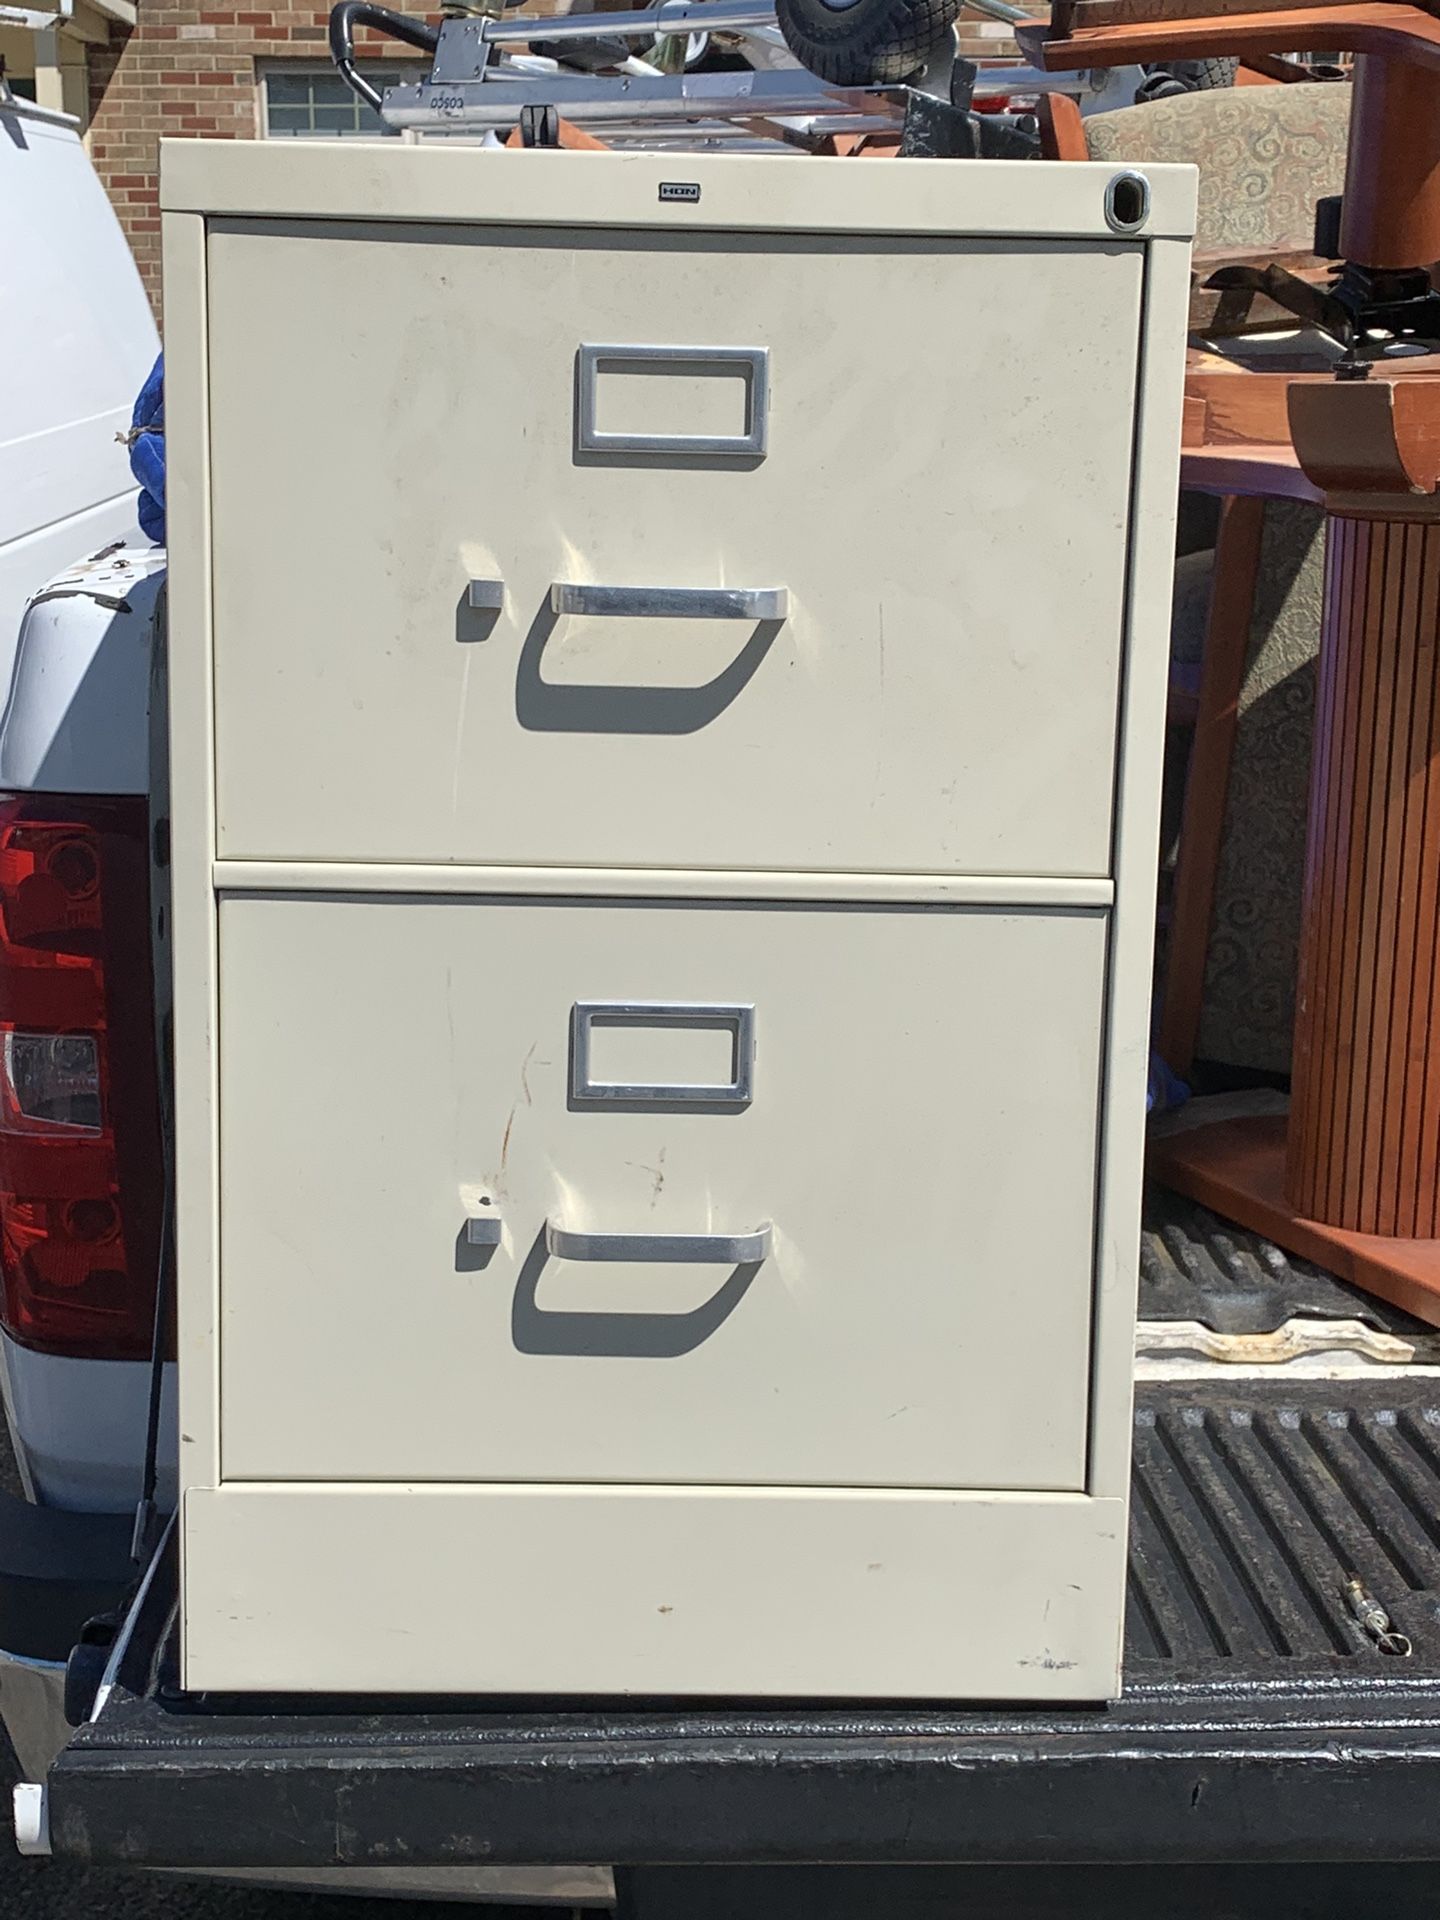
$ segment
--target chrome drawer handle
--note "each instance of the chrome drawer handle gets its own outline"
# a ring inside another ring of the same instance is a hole
[[[683,617],[703,619],[785,620],[789,610],[789,593],[786,587],[746,588],[714,588],[618,587],[555,582],[550,589],[550,606],[554,614],[644,617]]]
[[[594,1262],[664,1262],[738,1265],[755,1265],[764,1261],[771,1251],[772,1225],[768,1221],[751,1233],[679,1235],[581,1232],[566,1229],[552,1221],[546,1221],[546,1251],[560,1259]]]

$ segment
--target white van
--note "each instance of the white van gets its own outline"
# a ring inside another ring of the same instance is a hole
[[[0,700],[9,686],[19,624],[28,597],[66,565],[119,539],[141,540],[135,515],[136,491],[121,436],[129,426],[134,400],[158,350],[158,337],[143,286],[118,221],[85,152],[74,119],[11,97],[0,82],[0,356],[7,373],[0,417]]]

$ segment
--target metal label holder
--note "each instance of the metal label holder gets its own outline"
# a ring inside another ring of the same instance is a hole
[[[592,1105],[649,1103],[744,1107],[752,1100],[755,1010],[752,1004],[598,1002],[576,1003],[572,1010],[570,1096],[572,1104]],[[734,1033],[733,1074],[728,1084],[597,1082],[591,1072],[591,1035],[596,1020],[639,1027],[700,1025],[731,1027]]]
[[[585,343],[578,348],[576,449],[582,454],[601,455],[633,454],[704,456],[750,460],[764,459],[768,447],[769,352],[767,348],[655,345],[602,345]],[[746,432],[735,435],[630,433],[601,430],[597,425],[597,380],[603,364],[607,370],[689,366],[699,369],[744,369],[748,374]]]

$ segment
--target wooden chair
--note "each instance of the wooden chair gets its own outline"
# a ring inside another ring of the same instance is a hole
[[[1044,95],[1041,106],[1042,151],[1048,158],[1111,160],[1122,163],[1193,161],[1201,171],[1196,251],[1303,252],[1312,247],[1315,201],[1343,189],[1352,88],[1340,82],[1311,82],[1292,85],[1247,86],[1181,94],[1150,103],[1083,118],[1073,98],[1057,94]]]
[[[1323,511],[1317,504],[1232,497],[1224,501],[1213,568],[1160,991],[1159,1050],[1177,1072],[1186,1073],[1196,1055],[1264,1073],[1289,1073],[1301,920],[1301,898],[1323,578]]]

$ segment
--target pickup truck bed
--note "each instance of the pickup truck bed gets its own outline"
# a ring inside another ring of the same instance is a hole
[[[185,1698],[174,1688],[174,1564],[158,1569],[103,1712],[77,1735],[49,1774],[51,1842],[57,1856],[172,1867],[266,1867],[603,1861],[637,1866],[946,1863],[986,1869],[1065,1863],[1093,1874],[1173,1863],[1397,1863],[1440,1861],[1440,1378],[1410,1370],[1343,1379],[1221,1378],[1142,1383],[1137,1390],[1125,1697],[1109,1707],[1043,1710],[643,1702],[432,1702]],[[1234,1305],[1257,1265],[1229,1232],[1206,1254],[1203,1222],[1165,1220],[1165,1255],[1224,1299],[1197,1317],[1255,1326],[1274,1313]],[[636,1913],[760,1912],[751,1894],[707,1906],[722,1879],[621,1872],[621,1906]],[[1346,1879],[1326,1869],[1314,1904],[1300,1904],[1292,1866],[1280,1906],[1268,1873],[1245,1872],[1243,1895],[1208,1896],[1207,1914],[1373,1912],[1377,1881],[1355,1909],[1340,1899]],[[1346,1602],[1355,1575],[1410,1643],[1409,1655],[1383,1651]],[[1260,1264],[1287,1300],[1308,1276],[1279,1272],[1262,1247]],[[1147,1285],[1152,1303],[1167,1291],[1152,1227]],[[1196,1318],[1194,1294],[1182,1287],[1164,1313]],[[1433,1913],[1440,1874],[1422,1871],[1424,1909]],[[1390,1915],[1409,1910],[1399,1889],[1384,1894]],[[818,1892],[816,1913],[849,1912]],[[1062,1874],[1068,1914],[1080,1883]]]

